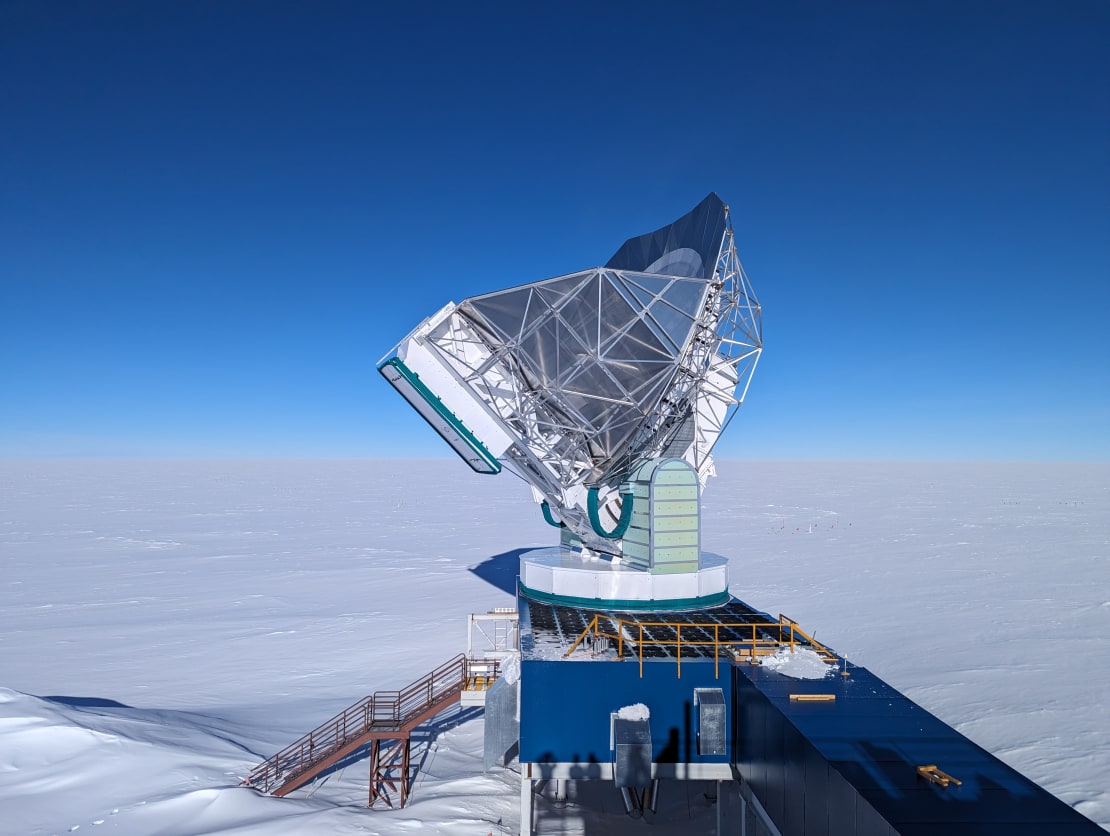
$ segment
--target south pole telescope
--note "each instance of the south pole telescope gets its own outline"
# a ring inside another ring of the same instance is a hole
[[[628,478],[644,463],[654,459],[682,459],[694,470],[701,487],[713,473],[712,449],[745,397],[762,350],[762,310],[739,259],[728,206],[713,192],[677,221],[626,241],[603,266],[453,301],[421,323],[378,364],[382,374],[476,472],[494,474],[506,469],[528,482],[548,521],[563,529],[563,542],[618,557],[630,515]]]

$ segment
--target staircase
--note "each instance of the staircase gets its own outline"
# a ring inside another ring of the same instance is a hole
[[[359,701],[254,768],[242,783],[275,796],[284,796],[307,783],[369,743],[371,776],[369,806],[380,800],[393,807],[391,792],[399,795],[401,808],[406,804],[410,783],[410,737],[412,730],[459,700],[472,678],[471,661],[460,654],[399,691],[379,691]]]

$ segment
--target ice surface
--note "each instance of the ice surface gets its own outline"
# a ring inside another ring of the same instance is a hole
[[[368,767],[358,761],[283,800],[236,786],[250,767],[368,692],[405,685],[465,648],[468,614],[515,603],[509,591],[519,549],[551,545],[555,539],[519,480],[475,476],[457,462],[338,461],[229,463],[5,462],[0,472],[0,801],[4,833],[232,833],[244,836],[290,833],[509,833],[518,827],[519,778],[509,770],[482,771],[482,720],[467,708],[442,716],[417,742],[414,758],[424,765],[405,811],[366,810]],[[811,464],[722,462],[704,494],[703,548],[729,557],[732,592],[762,610],[789,615],[820,640],[868,668],[1105,827],[1110,821],[1110,465]],[[572,799],[561,831],[576,834],[602,825]],[[694,832],[689,820],[712,821],[712,808],[685,800],[672,810]],[[619,798],[607,832],[620,833]]]

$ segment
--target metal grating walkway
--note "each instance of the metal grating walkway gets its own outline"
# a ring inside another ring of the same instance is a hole
[[[626,624],[649,625],[643,627],[645,639],[643,654],[645,658],[674,658],[675,624],[681,624],[684,640],[712,642],[713,628],[717,624],[721,643],[746,641],[752,633],[734,625],[741,624],[759,624],[758,632],[769,641],[778,635],[761,626],[778,621],[767,614],[756,610],[736,599],[716,608],[684,612],[603,612],[520,599],[527,604],[532,631],[536,637],[553,639],[569,646],[590,624],[597,615],[608,632],[616,632],[618,620]],[[684,657],[712,658],[713,648],[692,643],[681,650]]]

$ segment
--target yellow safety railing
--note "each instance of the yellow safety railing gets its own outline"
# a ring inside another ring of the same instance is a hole
[[[722,650],[737,660],[745,657],[753,663],[760,657],[773,654],[781,648],[789,647],[792,653],[799,645],[814,650],[828,665],[836,664],[841,660],[834,652],[819,643],[793,620],[781,614],[777,622],[733,622],[687,623],[659,621],[636,621],[596,614],[562,658],[568,658],[590,635],[596,639],[605,638],[616,641],[618,658],[623,660],[625,644],[633,644],[638,658],[641,678],[643,674],[644,648],[648,646],[674,647],[677,664],[677,676],[681,678],[682,647],[713,647],[714,677],[719,677],[719,660]],[[644,628],[663,628],[673,630],[674,638],[662,639],[644,635]],[[689,638],[689,630],[711,631],[713,639]],[[616,634],[607,631],[608,624],[616,624]],[[682,636],[683,627],[687,630],[687,639]],[[637,632],[635,639],[625,633]],[[721,638],[721,631],[726,631],[726,638]]]

